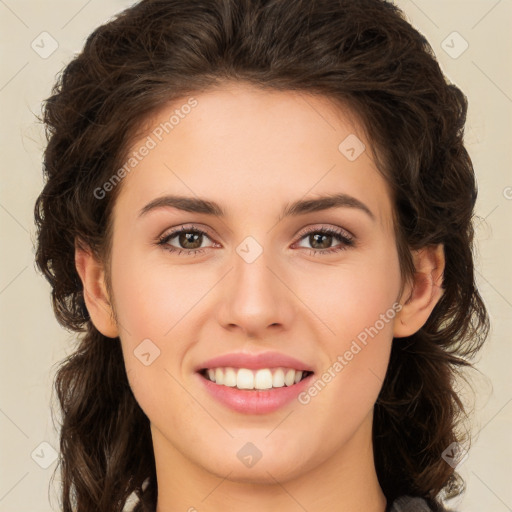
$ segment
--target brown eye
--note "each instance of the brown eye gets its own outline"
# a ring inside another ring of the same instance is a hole
[[[354,245],[354,237],[344,230],[331,228],[317,228],[309,231],[302,235],[299,247],[309,248],[301,244],[303,240],[311,246],[311,254],[330,254],[338,252]],[[332,245],[336,240],[340,242],[337,246],[332,247]]]
[[[158,243],[171,253],[177,252],[179,254],[183,253],[192,255],[203,252],[205,247],[203,244],[205,238],[210,239],[210,238],[206,232],[202,230],[185,226],[177,230],[175,230],[161,237]]]
[[[179,244],[181,248],[190,249],[196,249],[201,247],[202,242],[203,234],[195,232],[190,231],[188,232],[182,232],[172,238],[177,238]]]
[[[316,234],[309,235],[309,239],[308,240],[311,245],[314,249],[329,249],[334,239],[333,235],[324,234],[320,234],[316,233]]]

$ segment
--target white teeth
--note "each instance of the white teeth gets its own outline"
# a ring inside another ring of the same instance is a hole
[[[240,389],[254,389],[254,375],[251,370],[242,368],[238,370],[237,379],[237,387]]]
[[[286,386],[290,386],[294,384],[295,374],[295,370],[291,369],[288,369],[285,375],[285,382]]]
[[[238,368],[227,367],[223,368],[207,369],[206,375],[209,380],[217,384],[247,390],[264,390],[297,384],[302,378],[305,372],[289,368],[267,368],[254,370],[243,368]]]
[[[233,368],[226,368],[226,370],[224,373],[224,379],[223,384],[226,386],[233,387],[237,386],[237,375]]]
[[[272,380],[272,386],[275,387],[283,387],[285,383],[284,374],[283,368],[279,368],[274,372]]]
[[[261,369],[256,372],[254,383],[254,388],[259,389],[268,389],[272,388],[272,380],[273,382],[272,375],[270,369]]]

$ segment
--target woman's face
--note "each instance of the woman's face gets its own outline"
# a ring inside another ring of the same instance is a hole
[[[132,157],[115,206],[111,261],[111,284],[126,368],[134,395],[151,422],[156,461],[161,473],[177,463],[232,480],[256,482],[283,481],[332,464],[351,464],[370,446],[373,407],[386,374],[401,283],[389,191],[369,155],[369,143],[359,128],[327,99],[293,92],[265,92],[246,85],[231,85],[187,98],[158,113],[149,131],[131,147]],[[315,207],[314,200],[335,196],[338,200]],[[314,372],[295,385],[301,375],[290,370]],[[209,361],[226,355],[226,361]],[[207,381],[208,373],[219,382]]]

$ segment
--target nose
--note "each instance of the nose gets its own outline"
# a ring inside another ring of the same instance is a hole
[[[293,294],[287,286],[287,277],[286,272],[276,259],[269,257],[270,251],[264,251],[253,261],[245,259],[236,252],[234,253],[232,270],[226,278],[224,287],[221,291],[222,297],[218,315],[218,319],[223,328],[233,331],[240,330],[246,338],[263,338],[268,337],[268,329],[285,329],[291,325],[296,306],[293,299]]]

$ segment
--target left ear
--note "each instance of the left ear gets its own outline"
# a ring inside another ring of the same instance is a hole
[[[442,295],[443,274],[445,267],[444,245],[440,244],[433,246],[429,246],[412,252],[415,269],[415,273],[411,281],[405,287],[400,300],[402,307],[396,316],[394,326],[394,337],[404,337],[412,335],[420,329],[426,322]]]

